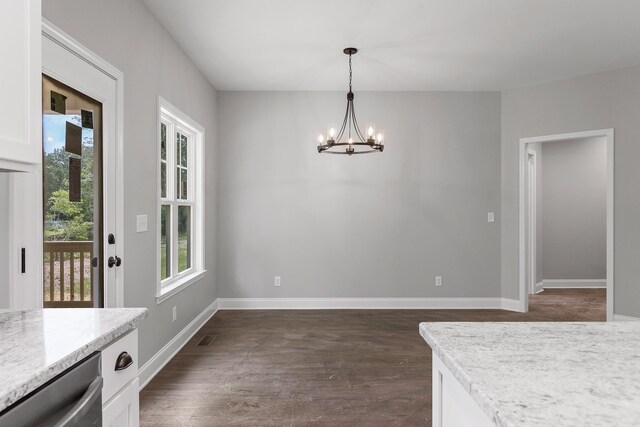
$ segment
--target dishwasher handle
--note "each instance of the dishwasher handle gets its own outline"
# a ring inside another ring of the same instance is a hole
[[[62,427],[74,422],[82,419],[85,414],[90,410],[97,399],[101,398],[102,394],[101,394],[103,383],[103,377],[98,376],[89,386],[82,397],[62,419],[56,423],[54,427]]]

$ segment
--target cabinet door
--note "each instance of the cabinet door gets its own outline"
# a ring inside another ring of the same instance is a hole
[[[0,69],[0,135],[0,170],[33,171],[33,165],[41,162],[41,88],[41,0],[8,0],[3,6],[0,15],[0,56],[3,60]]]
[[[454,375],[444,364],[436,353],[432,351],[432,427],[492,427],[495,425],[466,390],[462,386]]]
[[[136,379],[114,396],[112,400],[107,405],[103,407],[103,427],[139,427],[139,381],[137,377]]]

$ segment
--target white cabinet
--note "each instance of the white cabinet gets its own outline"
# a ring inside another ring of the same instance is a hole
[[[495,425],[458,381],[450,370],[445,365],[435,352],[432,353],[432,427],[493,427]]]
[[[36,165],[41,164],[41,92],[41,0],[6,0],[0,7],[0,55],[2,65],[0,71],[0,171],[37,171]]]
[[[135,329],[103,349],[102,348],[101,368],[102,376],[104,381],[102,393],[103,409],[103,427],[137,427],[139,423],[139,390],[138,367],[138,331]],[[119,360],[125,362],[118,365]]]
[[[139,381],[137,377],[134,381],[127,386],[111,399],[109,403],[103,407],[103,427],[139,427]]]

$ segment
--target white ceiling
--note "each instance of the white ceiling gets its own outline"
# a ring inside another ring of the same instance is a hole
[[[179,0],[143,0],[218,90],[344,90],[347,84],[347,58],[342,52],[343,47],[354,46],[361,50],[354,58],[354,90],[502,90],[640,64],[640,1],[636,0]]]

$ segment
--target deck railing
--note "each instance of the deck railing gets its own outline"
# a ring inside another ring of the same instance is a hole
[[[93,269],[91,263],[93,256],[93,241],[45,241],[44,246],[44,307],[92,307],[94,291]]]

